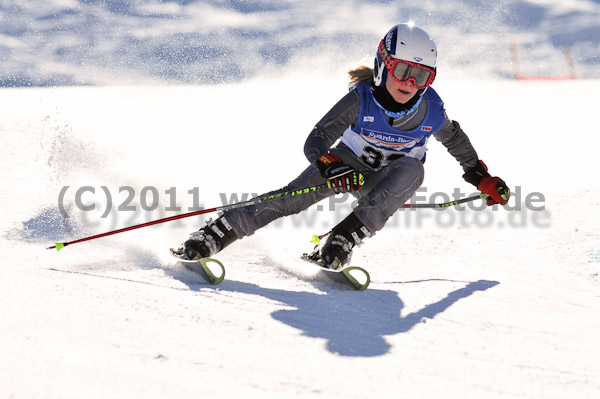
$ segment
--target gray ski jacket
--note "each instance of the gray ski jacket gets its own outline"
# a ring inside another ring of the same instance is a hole
[[[346,130],[357,122],[360,110],[360,97],[354,89],[344,96],[316,125],[307,138],[304,149],[305,154],[310,163],[315,165],[319,156],[329,151]],[[478,156],[468,137],[457,121],[450,120],[446,115],[446,122],[433,136],[445,146],[450,154],[459,162],[465,172],[476,165],[478,161]],[[397,118],[389,118],[390,125],[397,130],[411,130],[417,128],[423,121],[427,112],[427,102],[424,97],[417,109],[413,112],[403,117]],[[336,147],[346,147],[341,141]]]

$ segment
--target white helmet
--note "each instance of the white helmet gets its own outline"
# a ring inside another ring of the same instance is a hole
[[[388,31],[380,42],[375,60],[374,73],[373,79],[376,86],[384,86],[388,74],[399,81],[410,81],[423,92],[434,81],[436,72],[437,50],[435,43],[424,30],[411,24],[398,24]]]

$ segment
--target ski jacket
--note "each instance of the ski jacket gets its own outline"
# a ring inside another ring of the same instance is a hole
[[[347,147],[365,164],[375,170],[402,156],[416,157],[424,162],[427,140],[432,135],[445,146],[451,155],[458,161],[465,171],[476,165],[478,160],[477,154],[458,122],[450,120],[445,113],[442,100],[431,87],[427,90],[415,110],[399,118],[388,117],[375,102],[370,82],[364,82],[359,84],[340,100],[316,125],[306,140],[304,151],[308,160],[314,165],[319,156],[329,151],[340,138],[339,147]]]

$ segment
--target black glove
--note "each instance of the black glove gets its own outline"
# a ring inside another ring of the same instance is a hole
[[[321,175],[328,180],[328,185],[337,193],[342,193],[361,189],[364,183],[363,175],[355,169],[343,163],[339,156],[328,153],[319,157],[317,161],[317,166]]]
[[[479,190],[488,195],[487,201],[487,205],[499,204],[504,205],[508,202],[510,195],[510,190],[504,181],[498,177],[492,177],[487,171],[487,167],[483,161],[479,160],[476,166],[468,170],[463,176],[466,181],[476,186]]]

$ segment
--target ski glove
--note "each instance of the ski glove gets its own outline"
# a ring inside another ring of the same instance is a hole
[[[498,204],[504,205],[507,204],[510,196],[510,190],[504,181],[498,177],[492,177],[487,171],[487,167],[483,161],[479,160],[476,166],[468,170],[463,176],[466,181],[476,186],[479,190],[488,195],[487,200],[487,206]]]
[[[362,174],[355,169],[343,163],[340,157],[334,154],[327,153],[319,157],[317,161],[317,167],[321,175],[328,180],[329,187],[333,189],[335,193],[343,193],[361,189],[364,183],[364,178]]]

